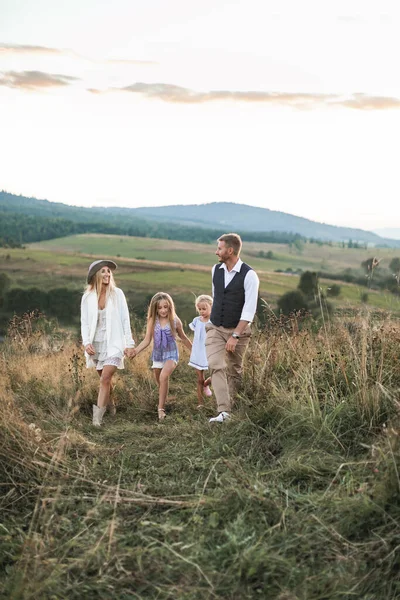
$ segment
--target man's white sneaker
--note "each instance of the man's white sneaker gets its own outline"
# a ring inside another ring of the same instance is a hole
[[[217,417],[211,418],[209,420],[210,424],[212,422],[217,422],[221,423],[231,418],[231,415],[228,413],[224,411],[220,413],[219,414]]]

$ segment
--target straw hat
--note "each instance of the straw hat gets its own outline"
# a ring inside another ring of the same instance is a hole
[[[96,261],[95,261],[89,266],[87,278],[88,285],[95,274],[95,273],[105,266],[109,267],[112,271],[116,270],[117,269],[117,265],[114,261],[108,260],[98,260]]]

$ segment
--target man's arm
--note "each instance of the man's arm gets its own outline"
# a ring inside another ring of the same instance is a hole
[[[212,268],[212,298],[214,298],[214,282],[213,284],[214,274],[216,266],[214,265]]]
[[[240,319],[239,323],[243,321],[252,322],[254,318],[256,311],[257,307],[259,284],[259,278],[254,270],[250,270],[246,275],[244,280],[245,300]],[[239,330],[237,332],[240,336]]]
[[[253,321],[257,306],[259,283],[259,279],[255,271],[251,270],[247,274],[244,281],[245,297],[245,302],[242,310],[241,317],[233,333],[240,337],[244,332],[249,323]],[[226,350],[230,352],[234,352],[238,341],[238,337],[231,336],[226,343]]]

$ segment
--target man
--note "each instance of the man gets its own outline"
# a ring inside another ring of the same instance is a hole
[[[218,411],[218,416],[211,418],[209,422],[222,422],[230,418],[231,406],[241,376],[243,357],[251,335],[250,325],[254,318],[257,305],[259,282],[258,276],[253,269],[239,258],[242,245],[242,241],[239,235],[234,233],[223,234],[219,239],[216,253],[220,263],[212,268],[213,305],[209,323],[206,326],[206,348],[208,363],[211,374],[212,384],[216,398]]]

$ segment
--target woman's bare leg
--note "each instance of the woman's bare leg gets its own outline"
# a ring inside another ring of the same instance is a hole
[[[111,381],[110,386],[109,402],[110,406],[112,406],[114,410],[114,416],[115,414],[115,403],[112,399],[112,396],[115,385],[114,382]],[[100,378],[101,378],[102,372],[102,370],[97,370],[97,372]]]
[[[117,367],[109,365],[105,365],[100,373],[100,384],[98,396],[97,407],[106,407],[110,401],[110,393],[112,385],[112,378],[117,369]]]

